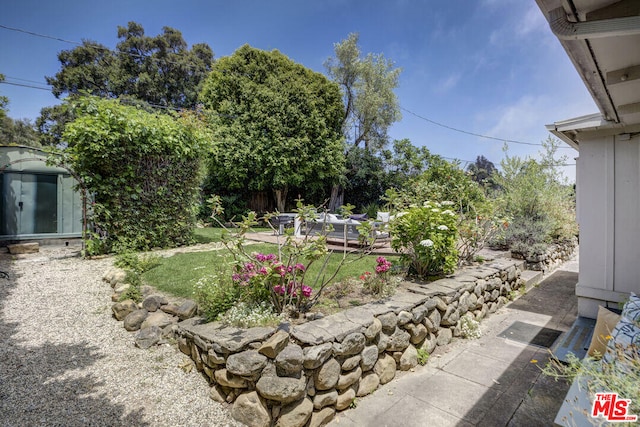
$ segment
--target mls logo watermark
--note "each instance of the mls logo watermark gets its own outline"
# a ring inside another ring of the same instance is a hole
[[[639,416],[628,413],[631,401],[630,399],[625,399],[619,398],[617,393],[596,393],[596,398],[592,406],[591,416],[595,418],[599,417],[603,417],[610,422],[622,422],[637,421]]]

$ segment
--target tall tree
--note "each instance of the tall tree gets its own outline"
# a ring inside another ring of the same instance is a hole
[[[9,105],[9,101],[8,97],[4,96],[0,96],[0,118],[2,118],[6,117],[7,109],[8,103]],[[2,74],[0,74],[0,83],[4,81],[6,77]]]
[[[15,120],[5,115],[4,117],[0,117],[0,144],[18,145],[22,146],[37,147],[41,147],[39,140],[39,136],[33,124],[27,119],[17,119]]]
[[[342,90],[344,107],[345,112],[342,121],[342,128],[348,144],[347,152],[358,147],[362,144],[366,150],[376,151],[385,146],[388,140],[387,131],[391,124],[399,120],[401,116],[397,99],[394,90],[398,85],[398,81],[401,70],[394,67],[393,61],[388,60],[381,54],[368,54],[363,57],[358,45],[359,35],[351,32],[346,39],[334,45],[335,57],[329,58],[325,64],[331,78],[340,85]],[[342,188],[334,185],[329,209],[335,210],[342,202]]]
[[[484,187],[497,190],[498,186],[493,175],[498,172],[494,164],[482,155],[476,157],[475,162],[468,165],[467,170],[471,175],[472,179]]]
[[[73,49],[60,52],[58,58],[61,65],[60,71],[53,76],[46,77],[47,82],[52,86],[52,92],[56,97],[69,96],[73,97],[87,94],[110,98],[123,97],[169,108],[195,108],[202,82],[211,69],[213,62],[213,52],[207,44],[194,44],[190,50],[179,30],[164,26],[161,34],[153,37],[146,36],[142,25],[130,21],[127,27],[118,27],[118,37],[120,41],[113,52],[105,46],[92,41],[83,41],[81,45]],[[69,106],[63,105],[44,108],[37,122],[38,130],[44,135],[43,142],[49,145],[55,145],[59,143],[65,123],[73,119],[69,114]]]
[[[394,90],[398,85],[398,81],[401,69],[393,67],[395,63],[386,59],[383,54],[374,54],[370,53],[363,57],[358,45],[359,37],[358,33],[350,33],[346,39],[334,45],[335,57],[327,59],[325,65],[331,78],[341,86],[345,108],[345,114],[343,118],[343,130],[348,141],[354,148],[362,144],[368,149],[373,147],[377,148],[383,146],[387,143],[387,130],[389,126],[401,118],[398,102]]]
[[[276,50],[267,52],[244,45],[230,56],[218,59],[205,83],[201,96],[202,103],[211,113],[211,124],[217,134],[209,175],[214,187],[231,190],[274,191],[278,210],[284,211],[288,191],[293,188],[314,190],[309,186],[332,185],[344,172],[344,144],[341,129],[343,110],[338,86],[322,75],[297,64]]]

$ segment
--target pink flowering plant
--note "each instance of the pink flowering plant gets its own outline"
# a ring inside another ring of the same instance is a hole
[[[248,303],[257,304],[268,302],[275,313],[285,313],[294,316],[301,312],[307,311],[318,302],[324,288],[333,282],[340,269],[347,262],[347,254],[357,252],[359,256],[350,260],[356,260],[365,255],[365,251],[344,248],[342,259],[332,271],[328,271],[330,253],[327,246],[326,234],[294,236],[295,229],[286,229],[284,235],[277,234],[278,252],[268,254],[248,252],[245,234],[262,221],[271,226],[270,219],[276,217],[279,213],[267,214],[262,218],[258,218],[255,212],[250,212],[238,222],[233,230],[227,230],[222,236],[222,241],[235,260],[232,281],[240,290],[240,300]],[[296,212],[299,223],[317,220],[316,207],[305,205],[298,201]],[[223,223],[215,217],[223,213],[219,198],[211,198],[213,218],[221,226],[225,228]],[[309,267],[314,264],[319,264],[311,278],[308,273]]]
[[[276,254],[253,253],[249,262],[238,264],[232,278],[234,284],[245,290],[244,294],[246,298],[254,302],[270,301],[277,312],[282,312],[283,308],[287,306],[302,307],[312,297],[313,289],[303,283],[306,270],[306,266],[299,262],[292,265],[281,262]]]
[[[374,294],[379,295],[385,294],[389,287],[390,283],[390,272],[392,265],[385,257],[381,256],[376,259],[375,275],[368,271],[364,272],[360,277],[363,283],[363,286]]]

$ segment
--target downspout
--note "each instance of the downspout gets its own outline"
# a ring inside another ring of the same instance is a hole
[[[623,17],[583,22],[572,22],[567,19],[567,15],[563,7],[559,7],[549,12],[549,23],[552,31],[559,39],[566,40],[578,40],[618,36],[623,36],[636,35],[640,34],[640,16]]]

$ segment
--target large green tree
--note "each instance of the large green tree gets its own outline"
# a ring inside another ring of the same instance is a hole
[[[401,70],[381,54],[369,54],[362,56],[358,43],[359,37],[358,33],[350,33],[346,39],[334,45],[335,57],[329,58],[325,64],[331,78],[340,85],[343,97],[344,113],[342,120],[342,129],[347,141],[347,152],[363,145],[366,150],[378,151],[388,143],[387,129],[401,117],[398,101],[394,91],[397,86]],[[335,210],[343,201],[343,188],[337,184],[332,190],[330,209]]]
[[[288,192],[293,189],[303,193],[318,191],[318,186],[331,186],[343,174],[345,149],[341,128],[344,111],[338,86],[321,74],[314,72],[295,62],[276,50],[268,52],[244,45],[230,56],[219,59],[204,84],[200,99],[210,113],[211,125],[216,132],[214,153],[211,159],[209,174],[214,190],[257,191],[273,190],[278,210],[284,211]]]
[[[154,36],[147,36],[139,23],[129,22],[127,27],[118,27],[118,37],[120,41],[113,51],[101,44],[91,41],[83,41],[81,45],[73,49],[60,52],[57,57],[61,65],[60,71],[53,76],[46,77],[47,82],[51,85],[53,94],[57,97],[68,96],[75,97],[86,94],[110,98],[122,97],[168,108],[195,108],[202,82],[211,69],[213,62],[213,52],[207,44],[194,44],[190,49],[179,30],[164,26],[161,34]],[[67,106],[63,105],[44,108],[37,122],[38,130],[44,135],[43,142],[48,145],[57,145],[64,128],[64,124],[73,119]]]

